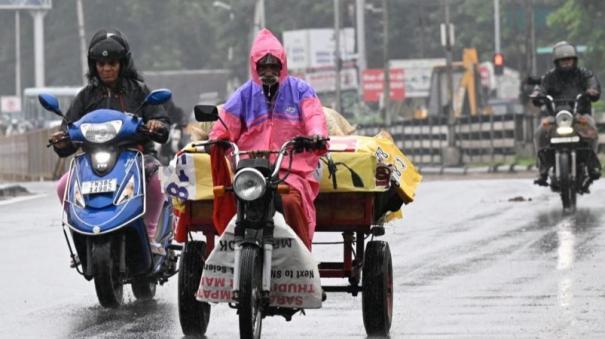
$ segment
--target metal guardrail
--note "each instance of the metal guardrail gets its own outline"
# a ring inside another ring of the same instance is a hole
[[[65,161],[61,161],[54,151],[46,147],[48,140],[55,129],[44,129],[30,132],[24,134],[0,137],[0,173],[0,177],[7,180],[32,180],[55,179],[66,171]]]
[[[455,144],[461,151],[463,164],[474,163],[513,163],[518,154],[534,155],[533,136],[540,120],[536,116],[528,114],[506,114],[502,115],[487,115],[457,118],[454,126]],[[430,117],[425,119],[417,119],[395,122],[391,126],[373,125],[358,127],[357,132],[363,135],[375,135],[383,129],[388,131],[393,137],[396,143],[411,159],[415,163],[421,165],[442,165],[441,152],[447,145],[448,136],[447,119],[443,117]],[[599,126],[601,151],[605,148],[605,123],[600,123]]]
[[[465,117],[455,120],[455,141],[462,153],[462,163],[512,163],[517,154],[533,154],[533,135],[539,120],[532,115],[520,114],[508,114],[504,115]],[[69,162],[59,158],[53,150],[45,147],[55,128],[34,131],[19,135],[0,137],[0,178],[8,180],[29,180],[58,179],[67,169]],[[396,122],[387,127],[379,125],[361,126],[356,130],[359,134],[372,136],[384,129],[391,133],[397,145],[418,165],[442,165],[441,150],[447,146],[448,127],[446,118],[440,117],[430,117],[430,118]],[[600,151],[605,151],[605,120],[598,123]]]

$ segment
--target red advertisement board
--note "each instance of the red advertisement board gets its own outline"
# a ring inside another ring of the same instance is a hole
[[[366,102],[379,102],[384,90],[384,73],[382,69],[368,69],[363,72],[362,77],[363,100]],[[393,101],[404,101],[405,97],[404,69],[395,68],[390,70],[390,99]]]

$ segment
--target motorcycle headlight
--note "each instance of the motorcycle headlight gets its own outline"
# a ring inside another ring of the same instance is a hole
[[[131,176],[121,193],[117,200],[115,204],[119,205],[131,199],[134,195],[135,191],[135,187],[134,176]]]
[[[247,201],[252,201],[257,199],[265,193],[266,187],[266,180],[260,171],[252,168],[245,168],[236,173],[233,183],[233,189],[235,194],[241,199]]]
[[[573,133],[573,116],[569,111],[563,110],[557,114],[555,119],[556,121],[557,129],[557,133],[560,135],[567,135]]]
[[[93,143],[104,143],[111,140],[116,137],[120,130],[122,126],[122,120],[114,120],[103,123],[85,123],[80,126],[81,131],[86,140]]]

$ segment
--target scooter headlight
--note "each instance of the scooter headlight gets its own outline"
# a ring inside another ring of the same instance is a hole
[[[241,199],[247,201],[252,201],[261,197],[266,192],[266,180],[260,171],[252,168],[245,168],[236,173],[233,183],[233,189],[235,194]]]
[[[573,116],[569,111],[563,110],[557,114],[555,120],[556,120],[557,130],[557,134],[562,135],[568,135],[573,133],[574,131],[572,126],[573,124]]]
[[[134,176],[131,176],[121,193],[117,200],[115,204],[118,205],[125,203],[133,197],[135,192],[135,187]]]
[[[87,141],[94,143],[104,143],[111,140],[116,137],[122,126],[122,120],[114,120],[103,123],[85,123],[80,126],[80,130]]]
[[[117,154],[102,150],[99,150],[91,154],[92,161],[92,165],[95,170],[101,173],[105,173],[107,171],[112,168],[115,163],[116,159],[116,155]]]
[[[95,160],[99,167],[105,167],[108,165],[107,164],[111,158],[111,154],[108,152],[102,151],[100,151],[93,154]]]

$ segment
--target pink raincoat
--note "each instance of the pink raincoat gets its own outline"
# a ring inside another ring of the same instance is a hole
[[[225,104],[219,114],[227,126],[226,130],[221,123],[215,123],[210,134],[210,139],[228,139],[238,144],[240,150],[277,150],[287,141],[297,136],[309,136],[313,135],[328,136],[328,130],[321,103],[311,86],[302,80],[288,75],[287,62],[285,51],[278,39],[267,29],[263,29],[257,35],[250,52],[250,69],[253,78],[237,89]],[[315,229],[316,219],[314,201],[319,191],[319,183],[313,174],[319,164],[319,155],[308,152],[294,155],[291,173],[285,181],[300,193],[303,201],[303,208],[309,224],[309,236],[311,241]],[[262,84],[256,70],[256,62],[267,54],[271,54],[279,59],[282,64],[279,80],[279,86],[273,111],[269,110],[263,91]],[[288,159],[286,158],[282,164],[282,169],[287,169]]]

